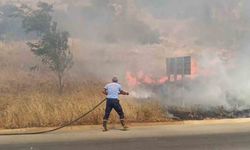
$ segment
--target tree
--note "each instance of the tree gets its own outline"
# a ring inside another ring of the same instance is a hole
[[[61,93],[63,89],[63,78],[65,71],[71,68],[73,63],[72,58],[73,60],[73,56],[69,48],[68,43],[69,33],[65,31],[59,31],[58,32],[56,23],[54,23],[52,29],[51,27],[50,31],[45,34],[44,35],[41,40],[40,40],[36,43],[32,42],[28,42],[28,46],[30,47],[32,52],[37,56],[39,56],[44,64],[47,64],[52,71],[55,72],[58,78],[58,82],[59,92]]]
[[[62,93],[64,84],[63,83],[63,78],[66,71],[72,67],[73,63],[73,56],[69,48],[68,42],[69,36],[69,32],[59,30],[56,22],[52,20],[51,12],[53,12],[53,7],[47,3],[39,2],[37,6],[38,8],[36,11],[26,6],[22,8],[22,13],[23,23],[23,27],[27,33],[32,32],[37,33],[38,39],[36,42],[28,42],[27,44],[35,55],[41,58],[42,63],[48,65],[51,70],[56,74],[58,78],[58,82],[59,92]]]

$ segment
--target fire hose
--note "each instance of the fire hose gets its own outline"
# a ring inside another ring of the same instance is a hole
[[[6,133],[0,134],[0,136],[4,136],[17,135],[31,135],[42,134],[51,132],[59,130],[65,127],[69,126],[78,121],[86,116],[90,113],[94,111],[97,108],[103,103],[107,100],[105,99],[104,99],[91,109],[87,112],[83,114],[74,120],[68,123],[62,125],[53,129],[43,131],[33,132],[17,133]]]

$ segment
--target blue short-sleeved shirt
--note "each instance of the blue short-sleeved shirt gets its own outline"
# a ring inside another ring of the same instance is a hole
[[[119,95],[119,94],[122,89],[121,85],[118,83],[113,82],[108,84],[103,88],[106,89],[107,93],[107,98],[114,99],[118,99]]]

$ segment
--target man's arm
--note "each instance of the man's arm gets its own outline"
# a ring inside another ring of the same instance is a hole
[[[122,91],[122,86],[120,85],[119,89],[120,93],[118,94],[125,95],[129,95],[129,93],[123,90]]]
[[[102,93],[105,95],[109,94],[107,93],[107,89],[104,89]]]
[[[122,90],[121,89],[119,94],[124,95],[129,95],[129,93],[125,91]]]

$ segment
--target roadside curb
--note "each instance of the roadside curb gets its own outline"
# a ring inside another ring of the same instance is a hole
[[[250,123],[250,118],[238,118],[236,119],[219,119],[201,120],[197,120],[179,121],[175,121],[159,122],[155,122],[137,123],[129,123],[129,127],[130,126],[135,128],[144,126],[146,127],[148,126],[167,125],[203,125],[222,124],[229,124],[246,123]],[[54,131],[57,132],[78,131],[83,131],[95,129],[100,129],[101,131],[101,125],[82,125],[80,126],[72,126],[66,127],[64,128],[59,131]],[[47,127],[41,128],[37,127],[39,128],[31,128],[13,129],[0,129],[0,134],[3,133],[14,133],[19,132],[17,133],[24,132],[34,132],[38,131],[45,130],[53,129],[53,127]],[[121,126],[120,125],[116,124],[110,124],[111,127]]]

